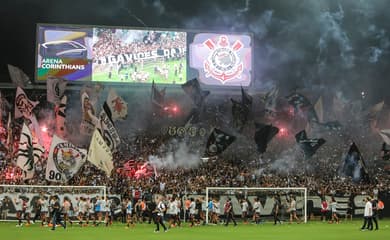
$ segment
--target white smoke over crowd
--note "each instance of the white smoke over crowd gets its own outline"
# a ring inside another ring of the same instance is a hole
[[[169,143],[171,150],[166,153],[165,145],[163,151],[165,152],[160,156],[155,156],[151,155],[149,158],[150,163],[154,165],[158,168],[174,169],[179,168],[183,168],[188,169],[197,167],[201,161],[201,155],[198,153],[194,153],[190,148],[185,142],[173,140]]]

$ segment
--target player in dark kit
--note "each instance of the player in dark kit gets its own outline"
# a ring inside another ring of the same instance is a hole
[[[272,211],[273,212],[274,220],[274,225],[276,225],[278,221],[280,225],[281,223],[281,222],[279,218],[279,214],[281,206],[281,204],[279,196],[276,195],[272,198],[274,199],[274,203]]]
[[[234,214],[233,207],[231,200],[231,198],[228,198],[227,202],[225,204],[224,213],[225,211],[226,221],[225,226],[229,226],[228,225],[231,220],[232,222],[233,220],[234,226],[237,226],[237,224],[234,218]]]
[[[158,233],[160,229],[160,224],[163,228],[165,233],[166,231],[167,233],[167,229],[163,222],[164,214],[166,207],[164,203],[163,202],[163,198],[161,197],[159,197],[157,201],[157,205],[155,210],[154,211],[154,216],[156,227],[156,228],[155,232]]]
[[[53,196],[53,201],[54,199],[52,206],[51,205],[52,211],[52,226],[51,230],[55,230],[56,224],[58,223],[64,227],[65,230],[66,228],[66,224],[62,222],[61,215],[61,206],[59,201],[58,196]]]

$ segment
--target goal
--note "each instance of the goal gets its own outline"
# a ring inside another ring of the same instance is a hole
[[[233,206],[235,216],[242,215],[241,203],[244,198],[247,201],[249,206],[247,218],[254,216],[251,207],[257,197],[260,201],[261,205],[261,220],[273,219],[273,216],[274,196],[280,199],[281,206],[280,215],[282,221],[289,221],[289,202],[294,198],[296,202],[296,211],[297,215],[302,221],[307,222],[307,188],[257,188],[241,187],[237,188],[223,187],[206,187],[206,197],[205,202],[213,201],[212,205],[206,204],[211,207],[206,207],[206,223],[209,223],[210,211],[214,211],[211,206],[215,206],[214,201],[219,207],[219,214],[223,214],[223,207],[229,197],[230,198]]]
[[[33,215],[34,207],[39,198],[42,197],[49,198],[50,196],[57,195],[62,203],[64,197],[67,197],[71,202],[73,206],[76,206],[78,200],[81,197],[92,199],[98,196],[106,198],[107,194],[106,186],[66,186],[44,185],[0,185],[0,200],[2,204],[0,216],[0,221],[8,221],[16,219],[16,212],[15,203],[17,199],[23,199],[27,201],[27,205]]]

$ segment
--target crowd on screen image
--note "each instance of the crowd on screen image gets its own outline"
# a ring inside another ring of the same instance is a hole
[[[154,51],[160,49],[170,49],[174,48],[179,49],[186,48],[186,37],[185,33],[178,32],[174,34],[168,33],[170,32],[164,33],[155,32],[151,31],[146,33],[144,37],[130,43],[126,43],[123,38],[114,33],[110,30],[106,30],[108,31],[103,31],[98,34],[98,40],[94,43],[93,48],[94,59],[95,58],[110,56],[115,56],[121,54],[131,53],[134,54],[143,52]]]

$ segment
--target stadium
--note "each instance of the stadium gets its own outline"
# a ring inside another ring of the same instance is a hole
[[[5,239],[94,239],[105,238],[126,239],[133,237],[144,239],[256,239],[387,239],[390,234],[390,101],[387,82],[390,38],[387,28],[386,1],[377,0],[368,2],[330,1],[240,1],[185,3],[173,0],[133,1],[114,1],[109,5],[88,0],[76,7],[62,1],[50,6],[30,0],[24,0],[10,5],[5,11],[16,16],[25,13],[24,6],[34,6],[46,13],[57,11],[55,15],[22,20],[14,25],[29,21],[35,35],[5,29],[4,46],[14,45],[1,56],[0,81],[0,228]],[[79,11],[84,7],[91,7],[91,17]],[[34,55],[28,55],[22,48],[36,49]],[[64,21],[61,16],[71,16],[73,21]]]

